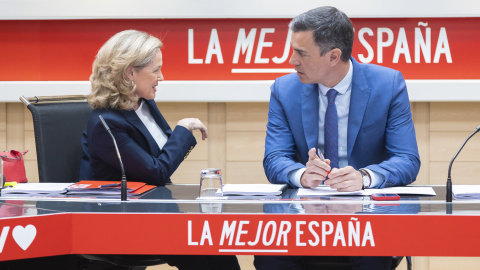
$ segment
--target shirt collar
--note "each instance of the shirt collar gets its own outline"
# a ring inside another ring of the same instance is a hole
[[[352,62],[353,61],[349,60],[349,69],[345,77],[337,85],[333,87],[339,94],[345,94],[350,87],[352,83],[353,75],[353,67]],[[323,95],[326,95],[329,90],[332,89],[321,84],[318,84],[320,90]]]

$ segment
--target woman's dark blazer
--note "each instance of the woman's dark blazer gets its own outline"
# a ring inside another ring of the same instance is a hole
[[[93,110],[88,122],[87,129],[82,138],[83,155],[79,175],[80,180],[106,180],[117,181],[121,180],[121,172],[119,160],[111,137],[102,124],[98,116],[101,115],[110,128],[112,133],[116,140],[123,163],[128,181],[139,181],[154,185],[164,185],[171,182],[170,177],[190,152],[196,144],[196,140],[191,132],[182,126],[178,126],[172,131],[153,100],[145,100],[145,105],[149,107],[151,115],[167,136],[168,140],[161,150],[152,136],[134,110],[117,110],[97,109]]]

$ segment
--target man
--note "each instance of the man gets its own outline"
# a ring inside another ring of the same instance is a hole
[[[265,148],[264,167],[267,177],[271,183],[286,183],[293,187],[316,187],[322,183],[340,191],[354,191],[366,188],[380,188],[392,186],[406,185],[414,181],[419,171],[420,163],[409,101],[405,82],[400,72],[387,68],[369,64],[361,64],[351,57],[354,33],[350,19],[342,12],[333,7],[321,7],[309,11],[294,18],[289,26],[292,31],[291,45],[293,49],[290,64],[294,65],[297,73],[278,78],[272,85]],[[271,269],[302,269],[298,264],[298,257],[266,257],[256,256],[255,261],[258,270],[265,266]],[[389,269],[392,260],[387,257],[351,257],[352,264],[372,269]],[[295,262],[293,267],[288,263]]]

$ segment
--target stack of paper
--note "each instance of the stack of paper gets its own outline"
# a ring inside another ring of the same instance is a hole
[[[65,194],[67,192],[67,188],[74,183],[20,183],[12,187],[6,187],[3,189],[1,191],[2,196],[11,195],[37,195],[52,196]]]
[[[266,195],[270,198],[280,198],[280,196],[287,185],[285,184],[227,184],[223,186],[223,196],[235,196],[234,200],[235,199],[249,199],[253,198],[258,199],[266,199]]]
[[[457,199],[480,199],[480,185],[453,185],[452,188],[453,196]]]
[[[112,195],[121,195],[121,181],[103,181],[83,180],[68,187],[67,191],[67,195],[93,196]],[[142,182],[135,182],[127,181],[127,196],[137,196],[152,189],[156,187],[152,185],[147,185]]]
[[[320,186],[313,188],[298,188],[297,196],[342,196],[349,195],[347,196],[356,195],[361,195],[366,196],[371,195],[377,193],[390,193],[410,195],[429,195],[434,196],[436,194],[432,187],[416,186],[409,186],[391,187],[380,189],[368,189],[350,192],[341,192],[331,188],[328,186]]]

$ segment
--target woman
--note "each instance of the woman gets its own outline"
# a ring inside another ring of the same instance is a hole
[[[162,42],[157,38],[146,33],[134,30],[128,30],[116,34],[105,43],[99,51],[93,65],[93,71],[90,79],[92,91],[87,99],[93,109],[87,128],[86,139],[83,143],[85,154],[90,154],[89,162],[82,162],[80,170],[81,179],[89,179],[84,172],[91,172],[90,179],[99,180],[121,180],[121,168],[112,139],[106,131],[99,118],[100,114],[111,129],[119,149],[128,181],[139,181],[154,185],[163,185],[170,182],[170,177],[197,143],[191,131],[198,130],[202,133],[202,140],[207,139],[207,128],[197,118],[188,118],[180,120],[172,131],[155,104],[154,100],[158,83],[164,79],[161,71],[162,65]]]
[[[82,142],[84,154],[80,167],[80,179],[109,180],[121,180],[121,168],[112,139],[99,118],[101,114],[116,140],[122,158],[127,180],[144,182],[154,185],[164,185],[171,182],[170,177],[197,143],[191,131],[199,130],[204,141],[207,137],[207,128],[197,118],[188,118],[180,120],[172,131],[155,104],[154,100],[158,83],[164,79],[161,71],[162,65],[162,41],[146,33],[134,30],[127,30],[116,34],[107,41],[99,51],[93,65],[93,70],[90,80],[93,92],[86,98],[93,109]],[[158,256],[179,269],[232,270],[240,270],[236,256],[220,256],[160,255]]]

